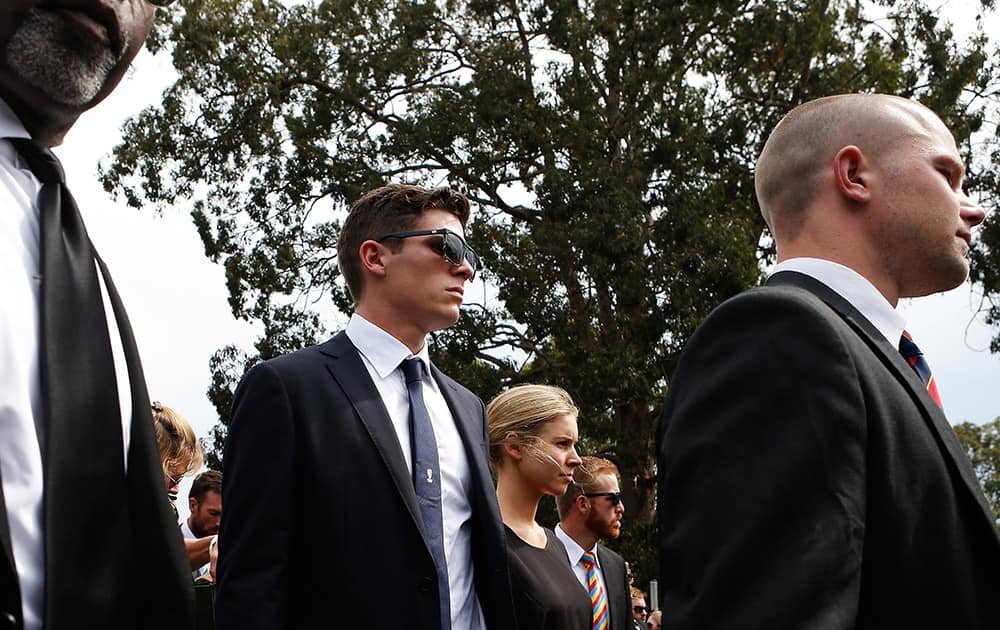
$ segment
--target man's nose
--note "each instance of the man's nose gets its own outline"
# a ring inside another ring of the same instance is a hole
[[[465,276],[466,281],[470,279],[474,276],[475,272],[471,264],[467,258],[463,258],[460,265],[456,267],[456,272],[461,274]]]
[[[961,191],[960,208],[960,216],[964,222],[968,224],[970,228],[979,225],[984,221],[986,214],[985,210],[966,195],[964,191]]]

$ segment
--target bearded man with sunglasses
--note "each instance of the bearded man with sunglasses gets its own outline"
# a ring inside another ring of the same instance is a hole
[[[560,521],[555,528],[556,537],[563,543],[570,565],[581,584],[588,590],[588,568],[584,554],[590,552],[596,559],[596,579],[605,594],[609,621],[608,630],[631,630],[630,615],[629,583],[625,562],[622,556],[600,544],[599,540],[617,539],[620,534],[624,506],[621,500],[617,466],[609,460],[593,456],[583,456],[581,465],[574,470],[573,481],[562,496],[556,500]]]
[[[466,197],[451,190],[392,184],[372,191],[356,201],[343,225],[338,244],[339,265],[356,306],[346,329],[325,343],[262,363],[247,372],[237,391],[224,455],[226,512],[220,530],[216,622],[219,630],[278,630],[315,627],[319,620],[331,627],[359,629],[380,627],[376,619],[394,618],[421,630],[507,630],[515,627],[502,526],[487,462],[486,414],[479,398],[438,370],[429,360],[426,336],[457,322],[466,284],[479,269],[479,259],[462,237],[470,212]],[[387,594],[376,616],[367,604],[375,584]],[[426,463],[429,436],[434,464]],[[428,498],[426,488],[436,488],[436,498]]]
[[[0,211],[0,516],[0,629],[47,630],[133,628],[175,630],[192,627],[193,591],[182,540],[168,504],[141,367],[125,312],[109,273],[91,244],[59,163],[48,148],[59,145],[82,113],[97,105],[115,89],[151,30],[155,7],[147,0],[3,0],[0,4]]]

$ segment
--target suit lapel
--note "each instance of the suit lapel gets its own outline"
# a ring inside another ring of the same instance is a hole
[[[975,499],[985,517],[993,524],[994,519],[970,463],[954,431],[943,412],[928,394],[923,383],[898,352],[864,316],[841,296],[826,285],[809,276],[795,272],[784,271],[773,275],[766,283],[771,286],[793,286],[804,289],[817,296],[835,311],[857,332],[859,336],[872,350],[875,355],[906,389],[925,422],[935,435],[939,444],[950,460],[958,474]]]
[[[629,603],[622,599],[621,595],[625,594],[623,589],[619,588],[618,578],[625,575],[624,565],[618,563],[617,559],[602,545],[597,544],[597,553],[600,569],[604,579],[610,624],[610,630],[623,630],[618,627],[620,619],[625,619],[631,614]],[[623,614],[623,610],[630,611]]]
[[[483,435],[482,418],[479,407],[471,405],[470,400],[463,400],[459,398],[460,389],[456,382],[431,364],[431,373],[446,401],[463,443],[470,468],[474,473],[478,485],[482,486],[485,480],[490,480],[488,492],[493,492],[492,485],[492,480],[483,455],[486,451],[485,436]],[[476,497],[470,497],[471,501]]]
[[[385,407],[358,352],[345,333],[341,332],[318,349],[331,359],[326,363],[333,377],[344,391],[374,444],[410,514],[422,535],[426,539],[413,485],[400,445]]]

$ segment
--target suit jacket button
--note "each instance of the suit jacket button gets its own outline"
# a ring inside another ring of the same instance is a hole
[[[424,577],[420,579],[419,587],[419,591],[426,593],[431,591],[433,586],[433,580],[429,577]]]
[[[15,628],[17,626],[16,622],[16,618],[14,614],[5,610],[3,613],[3,619],[6,625],[11,628]]]

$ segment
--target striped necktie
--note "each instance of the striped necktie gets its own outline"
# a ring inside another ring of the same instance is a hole
[[[936,382],[931,372],[929,365],[925,359],[923,354],[913,340],[910,334],[906,331],[904,331],[900,340],[899,347],[899,352],[925,385],[929,394],[939,407],[943,407],[941,399],[937,389]]]
[[[597,577],[597,565],[596,558],[593,552],[588,551],[584,553],[581,559],[585,566],[588,591],[592,604],[593,613],[592,630],[607,630],[609,623],[609,615],[606,595]]]

